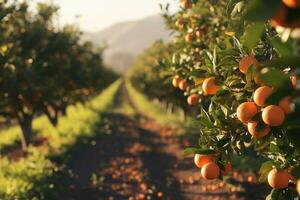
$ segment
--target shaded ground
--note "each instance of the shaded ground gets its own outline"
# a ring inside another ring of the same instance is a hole
[[[71,158],[65,169],[70,173],[61,177],[61,182],[67,189],[60,194],[60,199],[64,200],[68,199],[81,200],[108,200],[159,199],[181,200],[184,199],[190,200],[203,199],[247,199],[256,200],[263,199],[265,190],[250,180],[246,183],[241,175],[235,173],[235,179],[230,181],[233,185],[226,184],[215,181],[209,182],[201,179],[199,171],[194,166],[191,159],[183,159],[179,154],[182,150],[182,145],[173,135],[174,130],[160,126],[152,120],[142,116],[130,117],[119,110],[119,108],[127,104],[131,109],[136,110],[129,98],[125,88],[120,88],[116,99],[114,103],[115,107],[114,111],[102,115],[102,123],[98,125],[95,129],[99,134],[105,132],[105,136],[97,140],[90,146],[85,147],[71,155]],[[242,191],[247,188],[247,193]]]

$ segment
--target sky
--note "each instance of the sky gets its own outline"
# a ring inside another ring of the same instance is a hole
[[[101,30],[114,24],[118,22],[136,20],[160,13],[159,3],[165,4],[171,2],[173,6],[175,0],[34,0],[40,2],[53,2],[60,6],[60,23],[65,24],[76,23],[83,31],[94,32]]]

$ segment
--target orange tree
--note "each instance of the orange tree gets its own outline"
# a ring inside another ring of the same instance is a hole
[[[171,110],[176,107],[182,109],[186,115],[189,108],[186,104],[186,99],[182,95],[179,89],[172,87],[169,83],[172,78],[172,71],[167,68],[170,64],[170,59],[172,55],[173,49],[177,47],[173,46],[175,45],[165,44],[161,41],[157,41],[150,47],[146,50],[142,56],[140,56],[134,65],[129,75],[132,83],[135,88],[147,95],[148,98],[153,99],[159,100],[161,103],[165,103],[167,108],[171,108]]]
[[[166,7],[165,17],[168,25],[175,33],[175,44],[178,48],[174,52],[169,67],[173,71],[174,79],[178,78],[188,81],[187,94],[197,94],[201,99],[199,114],[200,133],[199,146],[186,149],[185,154],[195,154],[195,162],[198,166],[201,162],[201,173],[206,179],[222,178],[230,168],[230,160],[233,154],[241,155],[249,148],[253,148],[258,154],[268,157],[269,161],[262,163],[260,181],[267,181],[273,189],[268,199],[293,199],[298,196],[295,185],[300,177],[300,160],[299,153],[300,149],[299,104],[300,94],[297,79],[299,75],[300,53],[299,37],[300,17],[299,0],[254,0],[250,1],[242,0],[219,1],[211,0],[206,1],[190,0],[182,0],[180,4],[180,10],[174,14],[169,14]],[[202,160],[208,154],[214,158]]]
[[[53,18],[59,8],[52,5],[42,4],[37,4],[36,12],[31,11],[30,5],[27,1],[21,2],[1,1],[1,9],[5,12],[1,12],[1,51],[0,82],[0,114],[5,117],[17,120],[22,130],[22,146],[25,151],[32,138],[32,122],[35,116],[45,112],[53,125],[56,125],[59,114],[64,114],[67,106],[78,101],[83,101],[90,96],[107,86],[116,76],[111,72],[103,67],[101,56],[101,52],[95,51],[89,43],[80,44],[80,32],[72,27],[67,27],[60,29],[54,26]]]

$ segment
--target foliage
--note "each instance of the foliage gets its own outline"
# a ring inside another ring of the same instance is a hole
[[[116,93],[120,85],[120,81],[117,81],[100,95],[94,98],[84,105],[78,102],[75,106],[70,106],[67,110],[67,115],[60,120],[56,128],[51,125],[47,119],[43,117],[34,120],[35,127],[40,130],[39,131],[40,136],[47,137],[49,141],[41,146],[33,147],[35,146],[29,147],[28,156],[18,161],[9,159],[6,157],[0,158],[0,198],[9,200],[12,199],[57,199],[56,195],[61,183],[56,182],[56,176],[60,169],[60,166],[52,160],[66,159],[67,152],[75,147],[78,148],[78,145],[84,142],[88,142],[94,138],[99,136],[99,132],[96,132],[94,128],[98,125],[101,120],[99,113],[103,112],[111,108]],[[5,131],[0,134],[6,134]]]
[[[272,1],[255,0],[251,1],[241,0],[220,1],[210,0],[206,1],[190,0],[183,0],[183,6],[176,14],[170,14],[167,6],[163,8],[167,24],[174,32],[173,57],[167,56],[167,71],[173,70],[173,74],[189,82],[186,94],[199,94],[201,98],[201,103],[198,111],[199,115],[198,122],[200,126],[200,134],[198,146],[186,149],[185,154],[192,154],[196,153],[216,155],[216,161],[221,169],[224,169],[224,164],[231,161],[233,155],[242,155],[250,148],[269,159],[267,167],[260,170],[263,176],[275,167],[280,170],[298,169],[300,158],[299,154],[300,140],[298,135],[299,129],[299,101],[300,97],[299,87],[294,81],[294,88],[289,76],[299,77],[300,47],[295,28],[299,27],[300,13],[298,8],[287,8],[280,0]],[[264,106],[259,108],[259,113],[249,120],[258,124],[255,131],[260,131],[267,127],[260,114],[269,105],[277,105],[284,97],[289,96],[293,108],[290,113],[286,114],[284,123],[279,126],[270,127],[270,133],[266,136],[261,138],[253,137],[249,134],[247,127],[237,118],[237,109],[240,104],[253,101],[253,93],[262,83],[273,88],[273,93],[267,100]],[[291,182],[291,187],[280,190],[275,189],[270,196],[271,199],[291,199],[297,196],[293,184],[300,177],[294,176]],[[239,69],[240,61],[248,55],[252,55],[259,62],[259,66],[248,64],[245,74]],[[206,86],[205,80],[212,76],[219,87],[217,92],[210,96],[203,91]],[[278,20],[278,13],[283,10],[285,15]],[[265,181],[265,177],[260,180]]]
[[[62,28],[56,27],[53,19],[57,12],[58,8],[53,5],[41,4],[32,4],[26,1],[6,1],[1,1],[1,22],[0,26],[1,30],[0,49],[0,113],[3,117],[18,121],[23,132],[22,145],[25,151],[32,138],[32,121],[35,116],[44,112],[55,127],[58,122],[58,117],[65,114],[66,107],[79,101],[83,102],[89,97],[100,91],[116,79],[116,75],[103,67],[101,54],[103,50],[95,50],[91,43],[84,43],[80,42],[81,34],[74,26],[67,26]],[[32,11],[31,6],[36,6],[36,10]]]

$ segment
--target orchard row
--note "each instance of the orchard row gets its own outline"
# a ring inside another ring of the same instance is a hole
[[[114,73],[104,68],[101,55],[101,50],[96,50],[91,43],[81,41],[81,32],[74,26],[57,27],[56,22],[58,8],[54,5],[29,3],[28,1],[9,1],[5,0],[0,2],[0,94],[0,114],[4,119],[18,122],[22,130],[23,134],[22,142],[23,150],[26,150],[32,138],[32,121],[36,115],[46,114],[50,121],[55,127],[58,122],[58,117],[65,114],[67,106],[75,103],[79,101],[83,102],[92,95],[97,93],[111,83],[117,77]]]

